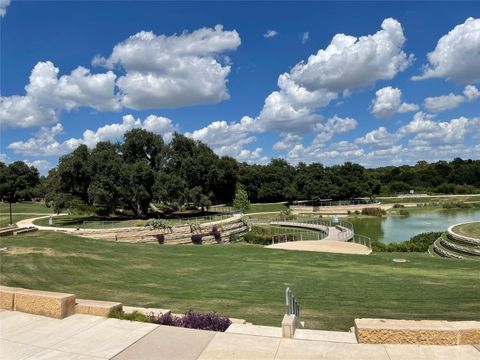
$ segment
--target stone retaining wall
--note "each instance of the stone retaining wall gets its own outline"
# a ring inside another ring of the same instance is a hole
[[[144,227],[123,228],[111,229],[104,229],[97,231],[93,229],[89,230],[78,230],[71,233],[80,236],[102,240],[123,242],[136,243],[158,243],[158,235],[164,235],[164,245],[192,244],[191,235],[197,233],[201,233],[205,234],[210,232],[213,226],[217,227],[221,234],[221,242],[228,242],[231,235],[238,234],[243,234],[248,231],[248,227],[239,216],[234,216],[230,218],[213,222],[200,224],[198,229],[194,229],[189,225],[174,226],[172,229],[152,229]],[[202,240],[202,244],[213,244],[217,242],[213,236],[204,236]]]
[[[359,343],[382,344],[406,344],[429,345],[455,345],[480,344],[480,321],[443,321],[423,320],[419,321],[407,320],[371,319],[355,319],[355,334]]]

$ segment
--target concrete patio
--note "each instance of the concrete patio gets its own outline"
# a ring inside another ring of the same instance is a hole
[[[476,360],[480,359],[480,349],[473,345],[453,346],[382,345],[356,344],[348,333],[301,331],[297,334],[295,339],[283,339],[276,328],[256,326],[251,327],[239,325],[232,326],[227,333],[221,333],[179,328],[79,314],[68,317],[62,320],[18,312],[0,310],[0,356],[1,360],[40,359],[120,359],[124,360],[143,359],[195,360],[222,359],[355,359],[381,360],[420,359]]]

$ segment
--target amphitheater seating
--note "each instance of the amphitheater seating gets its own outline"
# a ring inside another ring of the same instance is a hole
[[[454,228],[459,224],[449,227],[447,232],[442,234],[434,243],[430,252],[437,256],[457,259],[480,260],[480,239],[466,236],[455,233]]]

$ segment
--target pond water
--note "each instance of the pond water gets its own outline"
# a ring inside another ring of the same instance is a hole
[[[480,221],[480,209],[464,209],[460,210],[443,210],[429,211],[414,213],[408,216],[392,216],[365,218],[358,218],[352,217],[347,220],[354,224],[355,233],[368,236],[372,239],[376,239],[385,243],[390,243],[401,242],[409,239],[413,236],[423,232],[438,231],[446,231],[450,225],[463,222],[472,221]]]

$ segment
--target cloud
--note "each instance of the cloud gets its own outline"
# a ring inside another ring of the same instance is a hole
[[[406,69],[412,63],[413,55],[407,56],[402,50],[405,40],[401,24],[395,19],[389,18],[382,21],[381,30],[372,35],[357,37],[340,34],[335,35],[327,48],[319,50],[316,55],[311,55],[306,63],[302,62],[296,65],[291,72],[291,76],[294,81],[310,91],[322,88],[335,92],[348,89],[361,87],[372,84],[379,80],[391,80],[397,73]]]
[[[480,82],[480,53],[479,49],[480,39],[480,19],[475,19],[470,17],[462,24],[458,25],[447,34],[440,38],[434,50],[427,55],[429,64],[424,66],[422,75],[412,77],[413,80],[420,80],[432,78],[444,78],[459,83],[475,83]]]
[[[308,32],[304,32],[301,37],[301,40],[302,44],[306,44],[304,43],[308,42],[309,38],[309,32],[307,31]]]
[[[193,131],[184,135],[203,142],[209,145],[218,155],[222,156],[227,155],[239,158],[240,154],[243,150],[244,145],[254,142],[256,139],[250,132],[255,130],[255,124],[253,119],[246,116],[241,119],[240,122],[230,124],[225,121],[216,121],[203,128]]]
[[[262,35],[266,38],[272,38],[278,35],[278,32],[275,30],[268,30]]]
[[[455,108],[465,102],[472,102],[476,100],[480,97],[480,92],[474,85],[468,85],[464,88],[463,95],[456,95],[452,93],[436,97],[429,97],[425,98],[424,103],[425,108],[429,111],[436,113],[441,112]]]
[[[454,145],[463,144],[466,134],[480,133],[480,118],[473,118],[471,119],[464,117],[455,118],[448,121],[435,121],[432,115],[426,114],[422,112],[418,112],[414,116],[413,120],[406,125],[400,128],[397,133],[402,136],[410,134],[415,136],[409,141],[409,145],[416,147],[426,147],[430,148],[440,145]]]
[[[273,150],[280,151],[284,151],[292,148],[296,145],[301,142],[303,138],[297,135],[288,133],[286,134],[282,134],[282,139],[273,145]]]
[[[17,154],[21,154],[27,156],[60,156],[69,153],[83,143],[92,149],[99,141],[121,141],[125,132],[137,128],[148,130],[161,135],[168,141],[172,137],[173,133],[176,129],[171,120],[167,118],[150,115],[143,120],[135,118],[131,115],[125,115],[122,119],[122,123],[115,123],[103,126],[95,130],[85,130],[83,134],[82,138],[71,138],[60,143],[56,138],[63,133],[63,127],[60,123],[50,127],[43,127],[31,138],[26,141],[20,141],[9,144],[8,148]]]
[[[114,93],[116,75],[110,71],[100,74],[91,74],[88,69],[81,67],[74,69],[71,74],[58,77],[59,70],[51,61],[37,63],[31,73],[28,84],[25,88],[26,92],[25,96],[14,95],[0,98],[0,116],[5,127],[26,127],[46,125],[57,122],[62,111],[69,111],[81,107],[89,107],[101,111],[114,111],[120,109],[120,105]]]
[[[231,69],[230,65],[222,65],[217,58],[226,51],[236,50],[241,42],[239,34],[235,31],[224,31],[222,25],[217,25],[214,29],[208,28],[202,28],[190,33],[184,32],[180,35],[156,35],[152,32],[143,31],[131,36],[124,41],[116,45],[108,58],[97,56],[91,61],[95,65],[100,65],[112,69],[120,66],[127,73],[118,78],[117,85],[120,91],[121,102],[123,106],[134,109],[161,108],[173,108],[198,104],[215,103],[230,98],[226,87],[227,77]]]
[[[384,127],[379,127],[379,128],[369,132],[362,137],[355,139],[355,144],[368,145],[378,149],[383,149],[391,147],[401,138],[401,135],[393,133],[388,132],[388,130]]]
[[[372,100],[372,108],[371,113],[376,117],[380,119],[387,119],[391,117],[397,113],[402,113],[415,111],[419,111],[419,106],[415,104],[407,103],[401,103],[401,97],[402,93],[400,89],[389,86],[378,90],[376,93],[376,98]]]
[[[475,86],[471,85],[467,85],[464,89],[463,93],[467,101],[474,101],[480,98],[480,92]]]
[[[6,13],[6,9],[9,5],[11,1],[12,0],[0,0],[0,17],[4,17]]]
[[[310,56],[307,62],[301,62],[295,65],[290,72],[280,75],[278,79],[279,90],[271,93],[266,99],[263,107],[257,119],[260,127],[266,131],[275,130],[286,133],[295,133],[300,134],[310,132],[322,118],[317,112],[321,108],[327,106],[330,102],[338,97],[338,91],[348,93],[349,89],[370,85],[379,80],[391,79],[399,72],[404,70],[413,61],[413,56],[407,56],[402,50],[405,39],[401,25],[397,20],[389,18],[382,21],[382,29],[374,34],[358,38],[341,34],[335,35],[326,49],[321,49],[315,54]]]
[[[7,163],[11,162],[10,161],[10,159],[8,155],[4,153],[0,153],[0,162]]]
[[[42,176],[43,175],[47,175],[49,170],[50,170],[55,167],[55,166],[50,163],[49,161],[43,160],[37,160],[31,161],[27,160],[23,160],[28,166],[32,166],[36,168]]]
[[[102,65],[108,68],[107,72],[93,74],[89,69],[79,66],[68,75],[59,76],[59,70],[51,61],[37,62],[31,73],[24,96],[13,95],[0,97],[0,115],[3,127],[23,127],[43,126],[59,122],[62,111],[69,111],[82,107],[92,108],[98,111],[118,111],[125,107],[135,109],[158,108],[173,108],[198,104],[215,103],[230,98],[226,86],[231,60],[222,53],[236,49],[240,44],[240,37],[236,31],[224,31],[221,25],[217,25],[214,29],[202,28],[190,33],[185,32],[180,35],[156,35],[151,32],[140,32],[117,44],[108,58],[98,56],[92,61],[96,65]],[[123,74],[118,78],[115,72]]]

